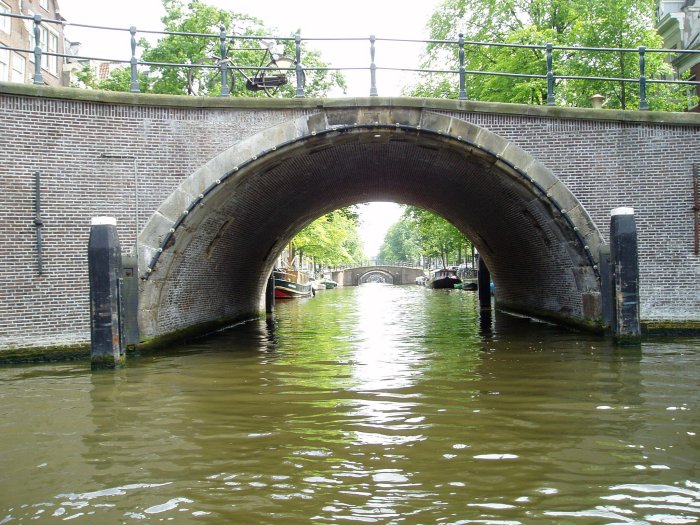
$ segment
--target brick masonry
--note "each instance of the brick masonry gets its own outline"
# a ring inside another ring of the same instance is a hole
[[[585,111],[443,101],[372,99],[337,101],[272,101],[265,107],[254,101],[208,101],[147,96],[108,96],[71,90],[0,85],[0,158],[2,167],[3,203],[0,214],[0,348],[82,344],[89,340],[86,249],[91,216],[116,216],[123,251],[133,251],[139,234],[182,182],[208,162],[269,130],[323,111],[340,112],[364,106],[381,115],[403,106],[461,120],[492,132],[525,151],[548,168],[580,202],[607,242],[610,209],[631,205],[637,212],[640,252],[642,316],[645,321],[700,321],[700,259],[693,255],[692,163],[700,163],[700,121],[692,116],[630,113],[623,116]],[[159,334],[216,319],[237,317],[259,304],[259,298],[225,297],[220,290],[236,291],[252,278],[239,272],[222,278],[225,263],[238,260],[250,270],[251,261],[269,262],[295,230],[319,214],[349,203],[388,198],[430,204],[470,232],[488,231],[497,244],[509,240],[522,248],[520,256],[539,261],[541,249],[554,243],[545,274],[566,275],[552,255],[569,249],[570,239],[559,239],[559,230],[546,226],[535,244],[523,241],[536,230],[521,225],[547,225],[546,209],[536,204],[502,211],[502,225],[486,214],[472,215],[458,207],[440,209],[441,196],[426,189],[426,181],[442,177],[444,186],[459,182],[456,175],[440,171],[460,167],[460,152],[451,150],[435,157],[413,137],[390,147],[378,172],[386,175],[353,183],[349,170],[330,173],[312,165],[314,157],[339,164],[353,159],[367,171],[370,150],[375,163],[382,163],[384,148],[340,137],[339,142],[304,149],[301,156],[293,147],[283,169],[271,165],[265,169],[276,177],[241,186],[241,197],[212,196],[213,209],[186,228],[188,241],[174,257],[177,262],[161,281],[159,295],[167,305],[156,313]],[[503,202],[518,203],[527,192],[520,186],[476,177],[486,169],[480,162],[469,160],[472,194],[483,183],[482,195],[501,194]],[[288,194],[298,190],[310,207],[269,208],[262,217],[245,210],[246,203],[264,203],[281,188]],[[34,175],[41,171],[41,201],[44,224],[43,275],[38,275],[34,207]],[[551,291],[529,290],[530,296],[543,295],[576,313],[581,305],[558,293],[561,286],[575,287],[576,275],[546,282]],[[502,283],[514,286],[527,275],[502,266]],[[329,187],[326,201],[304,187],[310,181]],[[264,286],[266,267],[253,279],[255,291]],[[208,296],[212,311],[203,311],[195,296]],[[399,183],[395,162],[405,162]],[[261,237],[271,237],[264,246],[252,246]],[[528,294],[514,292],[513,301],[521,301]],[[313,178],[291,178],[300,171]],[[561,266],[572,266],[568,258]]]

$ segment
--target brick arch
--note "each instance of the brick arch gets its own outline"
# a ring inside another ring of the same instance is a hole
[[[266,279],[278,253],[294,234],[318,216],[343,206],[374,200],[386,200],[417,205],[443,215],[472,239],[492,271],[499,306],[572,324],[595,324],[599,316],[597,254],[603,238],[578,200],[546,166],[522,149],[495,134],[456,117],[417,108],[364,108],[325,109],[268,129],[221,153],[187,178],[156,211],[138,237],[139,269],[142,277],[140,323],[143,340],[191,329],[203,329],[253,317],[259,312]]]

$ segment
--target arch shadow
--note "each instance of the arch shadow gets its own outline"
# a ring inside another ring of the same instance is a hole
[[[359,276],[359,284],[365,284],[373,281],[369,280],[374,276],[377,276],[384,282],[388,284],[394,284],[395,276],[389,272],[385,270],[374,269],[365,272]]]

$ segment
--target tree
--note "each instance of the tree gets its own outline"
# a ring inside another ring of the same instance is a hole
[[[171,33],[164,36],[154,45],[142,38],[138,45],[144,49],[140,60],[152,63],[148,71],[140,74],[139,83],[142,91],[165,94],[196,94],[210,96],[221,95],[221,75],[216,65],[222,55],[219,35],[222,29],[227,36],[225,56],[233,61],[226,80],[234,79],[231,96],[265,96],[264,91],[247,91],[244,74],[251,77],[271,60],[270,54],[266,55],[259,39],[245,37],[263,37],[272,33],[261,20],[251,16],[211,6],[199,0],[191,0],[185,5],[182,0],[162,0],[166,13],[162,20],[166,32]],[[306,96],[321,96],[335,86],[345,89],[345,80],[339,72],[319,71],[307,71],[304,90]],[[79,79],[87,87],[119,91],[130,91],[130,67],[124,67],[114,71],[107,80],[99,81],[88,71],[83,71]],[[302,45],[302,64],[307,67],[325,67],[319,52]],[[282,45],[281,54],[291,57],[295,56],[295,44],[291,35]],[[292,81],[281,87],[280,92],[283,96],[294,96],[296,84]],[[192,66],[176,67],[162,64],[183,64]]]
[[[115,68],[109,73],[108,77],[102,80],[98,80],[94,69],[88,64],[76,73],[77,83],[76,87],[113,91],[128,92],[131,88],[131,73],[130,68],[122,67]],[[146,92],[150,90],[150,81],[146,73],[139,73],[138,78],[139,87],[142,92]]]
[[[340,208],[315,220],[296,235],[290,243],[301,265],[303,257],[312,258],[317,265],[327,266],[358,263],[365,259],[357,228],[358,221],[357,212],[351,208]]]
[[[411,228],[407,221],[400,220],[389,227],[382,245],[379,251],[378,258],[383,261],[416,261],[420,259],[421,251],[415,230]]]
[[[405,260],[418,259],[421,255],[427,258],[439,259],[442,266],[446,266],[452,261],[461,260],[464,253],[471,247],[471,243],[456,227],[440,216],[426,210],[412,206],[406,206],[399,222],[390,228],[380,249],[380,256],[390,258],[394,256],[398,260]]]
[[[617,78],[639,78],[639,61],[636,53],[588,51],[570,49],[576,47],[617,48],[662,47],[662,41],[654,29],[654,1],[644,0],[444,0],[429,20],[430,39],[456,41],[462,32],[466,41],[515,44],[523,47],[488,46],[469,44],[465,46],[465,69],[469,71],[543,75],[547,73],[546,52],[540,47],[548,43],[567,48],[553,51],[553,66],[556,76],[591,76]],[[467,76],[468,98],[479,100],[544,104],[547,100],[547,79],[472,74]],[[639,89],[635,83],[624,82],[560,79],[554,88],[557,101],[561,105],[590,106],[590,96],[598,92],[606,97],[608,107],[631,109],[639,107]],[[457,98],[458,84],[456,75],[431,75],[414,87],[411,95]],[[459,69],[457,45],[436,42],[429,45],[423,67],[433,69]],[[675,100],[669,103],[669,95],[683,90],[655,85],[649,90],[649,104],[654,109],[680,109]],[[646,77],[651,78],[667,77],[671,72],[662,54],[653,53],[646,56]]]

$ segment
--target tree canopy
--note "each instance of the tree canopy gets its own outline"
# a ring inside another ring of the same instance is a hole
[[[424,209],[412,206],[405,206],[400,220],[389,228],[379,252],[380,259],[397,261],[402,260],[418,260],[422,257],[432,259],[443,267],[462,259],[466,253],[471,247],[471,243],[456,227],[440,216]]]
[[[542,75],[547,73],[545,50],[526,46],[543,46],[548,43],[565,49],[555,49],[552,56],[554,73],[559,76],[588,76],[635,79],[639,77],[639,58],[637,52],[579,50],[574,48],[623,48],[635,50],[640,46],[659,49],[663,43],[654,26],[655,1],[647,0],[443,0],[431,17],[428,25],[431,39],[456,41],[461,33],[468,43],[465,47],[465,67],[466,71],[511,73]],[[547,79],[469,74],[467,78],[467,94],[469,99],[540,104],[547,102]],[[604,95],[608,108],[634,109],[639,107],[639,87],[634,82],[558,79],[555,88],[557,104],[582,107],[590,106],[590,97],[597,93]],[[419,96],[456,98],[458,93],[457,75],[432,75],[424,77],[409,93]],[[650,83],[647,88],[650,108],[662,110],[683,109],[686,103],[684,88]],[[423,68],[457,70],[459,66],[457,45],[434,42],[427,47]],[[646,78],[668,77],[672,72],[661,53],[646,53]],[[508,43],[527,47],[511,47],[474,45],[468,42]]]
[[[358,220],[357,212],[352,208],[340,208],[315,220],[301,231],[292,239],[291,244],[295,254],[300,258],[311,258],[317,266],[331,266],[358,263],[364,259],[364,252],[357,228]]]
[[[393,261],[418,261],[422,255],[418,237],[415,231],[408,222],[404,220],[400,220],[389,227],[379,251],[378,258],[382,261],[392,262]]]

